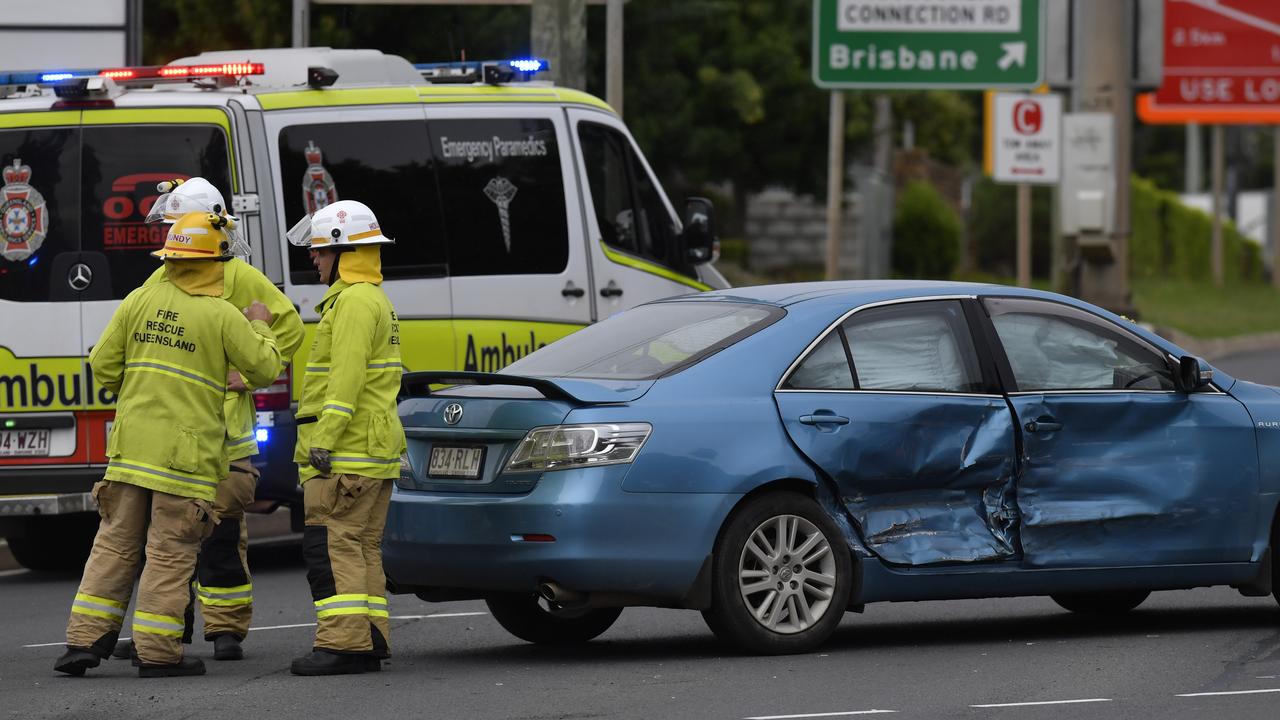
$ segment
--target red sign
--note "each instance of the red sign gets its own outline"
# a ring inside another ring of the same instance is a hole
[[[1138,116],[1146,122],[1260,123],[1280,121],[1280,3],[1275,0],[1166,0],[1165,12],[1163,83],[1157,92],[1139,97]]]
[[[1013,127],[1018,134],[1033,135],[1041,131],[1043,120],[1043,114],[1039,103],[1031,100],[1023,100],[1016,103],[1013,108]]]

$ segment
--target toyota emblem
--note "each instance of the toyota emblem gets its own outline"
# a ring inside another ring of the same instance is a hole
[[[461,404],[457,403],[451,403],[445,407],[443,414],[443,418],[447,425],[455,425],[459,423],[463,415],[463,408]]]
[[[87,265],[83,263],[77,263],[70,268],[67,278],[71,288],[77,291],[82,291],[88,288],[92,284],[93,274],[91,268]]]

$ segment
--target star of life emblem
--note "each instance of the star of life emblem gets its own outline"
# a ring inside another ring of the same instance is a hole
[[[29,184],[32,173],[31,167],[22,164],[20,158],[15,158],[10,166],[5,167],[3,171],[4,186],[0,190],[0,257],[13,262],[26,260],[40,248],[48,232],[48,217],[45,200],[39,191]]]
[[[510,253],[511,245],[511,237],[509,211],[510,204],[516,195],[518,188],[505,177],[498,176],[491,179],[483,189],[485,195],[497,205],[506,250]]]
[[[302,186],[304,203],[308,215],[312,215],[319,210],[339,199],[334,180],[322,163],[322,151],[313,141],[309,141],[304,153],[308,166],[304,175]]]

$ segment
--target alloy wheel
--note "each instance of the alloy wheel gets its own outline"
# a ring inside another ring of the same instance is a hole
[[[804,631],[820,620],[829,610],[836,585],[836,561],[829,543],[819,528],[807,519],[794,515],[780,515],[765,520],[751,533],[740,555],[738,570],[739,591],[752,617],[766,629],[782,634],[794,634]]]

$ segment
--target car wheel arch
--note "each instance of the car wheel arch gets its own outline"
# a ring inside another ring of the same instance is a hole
[[[856,578],[862,553],[858,551],[862,546],[850,519],[836,500],[818,479],[807,479],[791,477],[778,479],[761,484],[740,497],[723,519],[715,537],[712,554],[719,550],[725,533],[735,517],[762,495],[788,492],[798,494],[816,502],[844,532],[846,544],[853,562]]]

